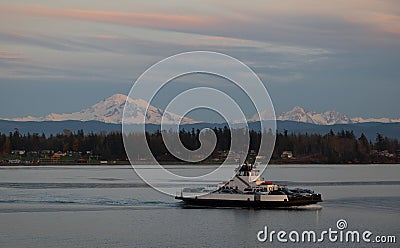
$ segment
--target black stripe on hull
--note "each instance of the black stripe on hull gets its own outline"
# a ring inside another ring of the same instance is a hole
[[[296,206],[301,206],[313,204],[317,203],[322,201],[320,197],[305,197],[301,199],[290,199],[287,201],[249,201],[227,200],[220,200],[200,199],[180,197],[178,196],[174,198],[182,201],[186,204],[196,206],[220,207],[231,207],[254,208],[270,209],[275,208],[282,208]]]

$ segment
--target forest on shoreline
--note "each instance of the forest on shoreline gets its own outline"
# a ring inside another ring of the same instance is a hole
[[[104,133],[92,133],[86,134],[81,130],[76,133],[66,131],[62,134],[47,136],[43,134],[20,134],[18,130],[5,134],[0,134],[0,164],[70,164],[83,163],[94,164],[114,162],[118,164],[129,163],[124,147],[122,134],[118,132]],[[329,164],[368,163],[400,163],[400,140],[384,137],[378,133],[375,140],[368,140],[364,134],[357,138],[352,131],[343,131],[336,133],[332,131],[324,135],[316,134],[299,134],[284,132],[276,134],[276,141],[271,160],[273,164],[299,163],[304,164],[310,163]],[[230,147],[231,131],[226,127],[213,130],[217,138],[217,143],[213,152],[208,158],[200,163],[221,163],[226,159]],[[147,141],[154,157],[161,163],[178,163],[182,162],[169,153],[163,142],[161,132],[146,133]],[[199,138],[200,130],[180,130],[179,137],[187,149],[194,150],[200,147]],[[253,161],[258,153],[260,142],[261,132],[250,131],[250,145],[247,160]]]

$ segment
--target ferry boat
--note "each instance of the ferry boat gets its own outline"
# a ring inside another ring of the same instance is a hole
[[[312,190],[299,188],[289,189],[285,186],[274,184],[271,182],[265,181],[260,178],[259,171],[256,166],[246,163],[235,170],[236,174],[233,178],[218,185],[216,190],[210,192],[202,195],[185,195],[183,189],[180,193],[180,195],[176,195],[175,199],[182,200],[185,205],[196,206],[227,207],[265,208],[281,208],[314,204],[322,201],[321,194],[315,193]]]

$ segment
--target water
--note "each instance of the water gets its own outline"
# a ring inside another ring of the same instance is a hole
[[[286,184],[290,186],[310,188],[323,194],[324,202],[317,205],[291,209],[279,210],[226,209],[204,208],[184,208],[179,202],[148,187],[135,174],[130,166],[115,166],[111,167],[91,166],[0,167],[0,247],[189,247],[241,247],[294,246],[291,242],[284,244],[277,241],[261,243],[257,239],[257,233],[266,226],[271,230],[297,231],[312,230],[319,232],[332,228],[337,230],[336,223],[339,219],[346,219],[348,226],[347,230],[369,230],[376,235],[394,235],[399,239],[400,224],[400,165],[279,165],[269,166],[264,176],[268,180]],[[307,247],[311,246],[326,247],[351,246],[356,247],[365,246],[376,247],[377,244],[331,243],[327,241],[320,243],[300,243],[295,245]],[[170,170],[188,174],[209,171],[214,166],[169,166]],[[396,244],[381,244],[381,247],[398,247],[398,239]]]

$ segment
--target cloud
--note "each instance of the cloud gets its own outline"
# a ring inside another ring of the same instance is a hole
[[[215,25],[215,19],[205,16],[175,15],[171,14],[151,13],[140,13],[116,11],[89,10],[85,9],[57,8],[39,6],[31,6],[23,5],[25,6],[3,5],[0,8],[4,13],[14,13],[28,15],[32,15],[52,17],[60,18],[77,19],[91,21],[138,26],[157,28],[190,28],[195,27],[208,26],[214,23]]]
[[[19,60],[23,59],[22,55],[19,53],[11,51],[0,51],[0,59],[3,60]]]
[[[2,42],[6,42],[14,44],[16,43],[36,46],[48,49],[63,51],[95,51],[99,50],[104,51],[112,51],[107,47],[99,46],[88,41],[81,39],[74,39],[66,37],[62,37],[51,35],[47,35],[39,33],[33,34],[14,32],[0,32],[0,39]]]
[[[360,16],[355,16],[347,18],[347,22],[348,21],[352,23],[368,25],[370,27],[378,31],[389,33],[393,34],[400,35],[400,16],[398,15],[389,14],[383,13],[371,13]]]
[[[278,43],[258,41],[247,39],[243,39],[227,37],[219,36],[198,36],[194,41],[184,44],[189,45],[205,46],[222,47],[229,47],[233,48],[237,47],[258,48],[258,52],[276,53],[289,54],[296,54],[301,56],[318,55],[322,55],[331,54],[332,52],[326,49],[318,48],[311,48],[300,46],[295,46],[283,45]]]
[[[362,46],[391,45],[399,46],[399,33],[400,21],[399,17],[400,7],[398,0],[354,0],[350,1],[342,0],[318,1],[311,0],[281,1],[261,1],[254,1],[250,4],[243,2],[227,3],[227,1],[218,1],[212,6],[218,10],[240,15],[244,18],[239,20],[233,19],[224,16],[222,20],[223,26],[209,28],[210,34],[229,36],[262,41],[274,41],[289,44],[325,47],[347,50],[358,49]]]
[[[95,39],[104,40],[121,40],[124,38],[114,35],[107,35],[103,34],[101,35],[95,35],[94,37]]]

